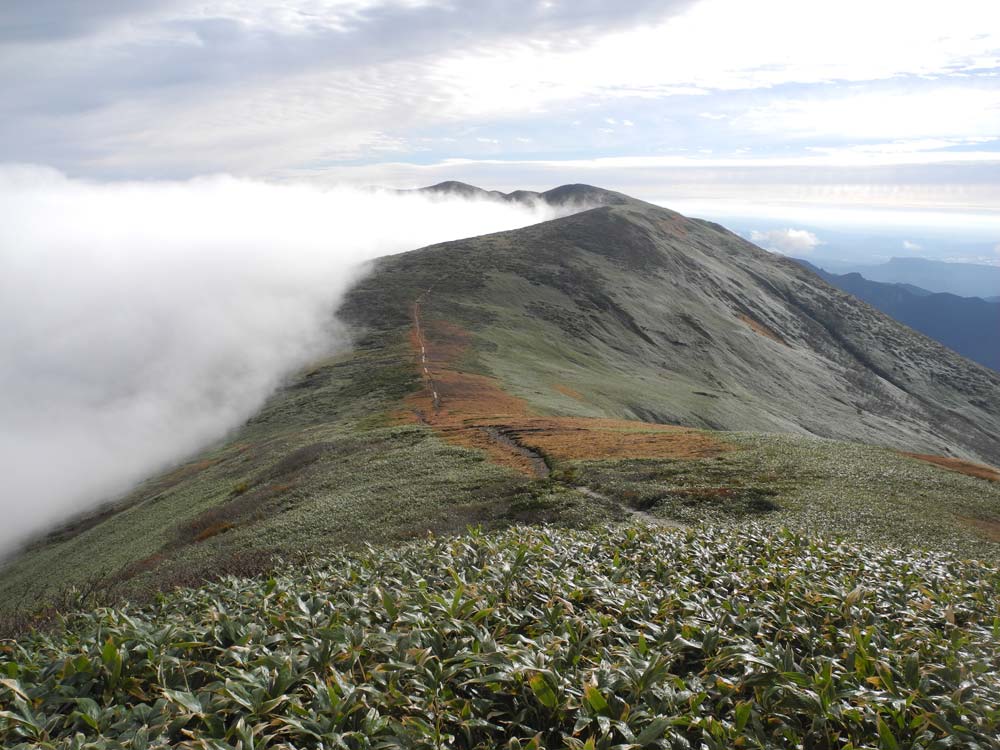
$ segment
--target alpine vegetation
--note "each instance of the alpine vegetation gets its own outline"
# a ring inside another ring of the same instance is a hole
[[[205,748],[689,748],[995,748],[1000,724],[1000,679],[997,668],[1000,621],[1000,569],[948,556],[865,548],[749,526],[737,534],[721,527],[688,532],[617,526],[576,532],[537,528],[425,541],[358,554],[341,554],[264,579],[229,578],[200,589],[181,589],[147,609],[110,609],[69,617],[64,631],[7,645],[0,655],[0,741],[12,748],[194,747]]]

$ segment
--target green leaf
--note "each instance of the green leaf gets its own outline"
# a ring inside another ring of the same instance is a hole
[[[80,719],[95,731],[99,731],[99,723],[95,718],[84,712],[78,711],[74,711],[70,716],[71,719],[76,718]]]
[[[556,694],[551,687],[543,674],[537,673],[529,680],[529,684],[535,696],[542,705],[550,709],[555,709],[558,704],[558,699]]]
[[[396,601],[389,592],[383,591],[381,594],[381,602],[390,620],[396,620],[399,612]]]
[[[644,747],[663,737],[666,730],[673,723],[670,718],[660,716],[653,719],[642,731],[636,738],[636,744]]]
[[[919,655],[915,652],[908,655],[906,659],[904,671],[906,680],[908,686],[915,689],[919,686],[920,678]]]
[[[752,704],[748,701],[739,701],[734,708],[735,728],[736,732],[742,732],[746,726],[752,714]]]
[[[109,667],[117,661],[118,657],[118,650],[113,640],[110,636],[106,641],[101,652],[102,661]]]
[[[608,715],[609,710],[609,706],[607,701],[596,686],[592,685],[586,685],[584,689],[584,694],[587,701],[593,711],[599,714]]]
[[[0,719],[5,719],[9,721],[31,730],[33,735],[37,736],[41,729],[32,716],[23,716],[10,711],[0,710]]]
[[[196,696],[187,691],[163,689],[163,694],[170,700],[175,703],[180,705],[189,712],[195,714],[201,714],[203,710],[200,702]]]
[[[101,714],[101,710],[97,703],[93,699],[85,697],[75,698],[78,708],[84,719],[95,729],[97,729],[97,721]]]
[[[21,684],[18,680],[12,679],[0,679],[0,684],[12,691],[15,695],[27,700],[28,696]]]
[[[891,729],[885,721],[880,717],[877,718],[877,726],[881,750],[899,750],[898,742],[893,734]]]

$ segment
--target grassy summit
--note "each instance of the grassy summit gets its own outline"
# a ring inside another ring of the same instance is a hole
[[[1000,568],[939,555],[826,541],[748,526],[741,529],[713,528],[690,532],[604,527],[585,532],[516,528],[503,533],[428,540],[356,554],[334,554],[262,579],[229,578],[200,589],[179,591],[146,608],[99,611],[70,619],[67,631],[8,644],[0,652],[0,741],[8,748],[527,748],[977,748],[996,748],[1000,725]]]

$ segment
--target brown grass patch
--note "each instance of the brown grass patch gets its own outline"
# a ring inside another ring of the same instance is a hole
[[[228,531],[235,526],[229,522],[221,522],[212,525],[204,529],[195,537],[194,541],[199,542],[204,541],[221,533]]]
[[[295,482],[285,482],[268,484],[240,494],[227,501],[209,508],[192,518],[181,523],[176,527],[174,540],[166,545],[166,549],[204,541],[239,525],[245,525],[256,522],[269,511],[272,501],[281,497],[298,486]]]
[[[979,518],[959,516],[959,521],[965,525],[971,528],[989,541],[1000,543],[1000,521]]]
[[[729,447],[707,433],[684,427],[625,420],[539,416],[532,413],[524,400],[505,391],[495,378],[458,371],[451,365],[469,345],[469,334],[456,326],[440,321],[424,321],[423,341],[430,376],[423,388],[405,399],[406,410],[397,415],[401,420],[421,422],[434,428],[450,443],[484,451],[494,462],[513,468],[527,475],[537,475],[536,467],[530,457],[491,436],[487,428],[501,431],[518,445],[554,460],[590,460],[636,458],[661,458],[690,459],[717,456]],[[439,403],[436,409],[430,392],[431,382],[439,394]],[[410,339],[415,344],[419,363],[420,339],[415,335]],[[570,390],[557,385],[556,389],[564,393]]]
[[[996,482],[1000,481],[1000,471],[992,467],[958,458],[927,454],[922,454],[907,452],[901,452],[903,455],[936,465],[942,468],[986,480]]]
[[[216,458],[214,459],[207,459],[183,465],[164,475],[152,481],[149,485],[149,492],[145,493],[149,496],[160,493],[175,486],[181,482],[213,466],[218,463],[220,459]]]
[[[587,460],[641,458],[659,458],[690,459],[715,457],[726,449],[720,441],[706,433],[690,428],[625,420],[556,417],[512,420],[508,427],[521,443],[556,459],[567,460]]]
[[[513,418],[524,418],[528,414],[526,402],[503,391],[492,378],[445,369],[439,364],[431,366],[433,382],[440,396],[440,408],[435,410],[429,384],[405,399],[407,410],[399,415],[405,421],[420,421],[433,427],[449,443],[482,450],[496,463],[508,466],[528,475],[534,475],[534,467],[530,459],[491,438],[483,427],[505,427]]]
[[[578,401],[585,402],[584,397],[580,393],[561,384],[555,384],[554,390]]]
[[[760,335],[773,340],[786,346],[788,346],[787,342],[776,332],[772,329],[759,321],[744,313],[739,313],[737,317],[755,332]]]

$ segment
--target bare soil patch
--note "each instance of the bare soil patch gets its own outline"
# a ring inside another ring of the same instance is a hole
[[[965,525],[971,528],[981,536],[991,541],[1000,543],[1000,521],[980,518],[968,517],[959,517],[959,520]]]

